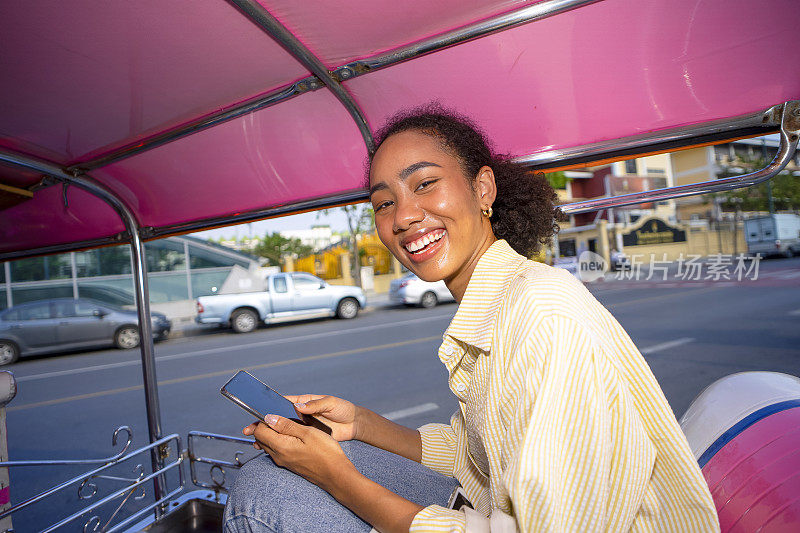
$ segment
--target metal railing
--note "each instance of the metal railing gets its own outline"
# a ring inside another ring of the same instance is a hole
[[[217,459],[202,456],[197,454],[197,441],[207,441],[226,442],[246,445],[250,447],[254,442],[254,438],[237,437],[199,431],[189,431],[187,441],[187,451],[189,460],[191,481],[196,486],[221,491],[226,491],[226,468],[239,469],[247,462],[241,459],[247,452],[237,450],[233,452],[233,460]],[[200,464],[210,465],[208,474],[211,482],[205,482],[200,479],[198,469]],[[251,449],[251,453],[260,453]]]
[[[560,207],[562,213],[570,215],[648,202],[652,202],[729,190],[756,185],[774,177],[792,160],[800,137],[800,101],[790,101],[781,106],[780,146],[775,158],[763,169],[743,175],[645,191],[608,197],[603,197],[565,204]]]
[[[264,453],[250,449],[255,439],[198,431],[189,431],[186,450],[181,448],[181,438],[176,434],[167,436],[148,445],[129,452],[133,437],[131,427],[119,426],[112,435],[112,447],[124,442],[122,449],[112,455],[100,459],[28,460],[0,462],[0,467],[27,467],[32,468],[83,465],[101,465],[57,484],[0,512],[0,520],[26,510],[33,511],[36,505],[46,503],[48,498],[61,497],[72,488],[77,488],[78,501],[92,501],[87,505],[47,526],[42,532],[51,532],[84,519],[82,530],[86,532],[113,532],[140,525],[137,521],[158,522],[159,517],[149,514],[171,501],[175,501],[195,498],[201,492],[188,492],[188,483],[183,470],[185,463],[189,464],[191,484],[198,488],[209,489],[214,493],[205,493],[203,497],[224,502],[224,494],[228,492],[229,470],[241,468],[247,461]],[[173,489],[163,485],[164,493],[148,499],[146,488],[149,483],[160,477],[164,478],[173,470],[178,477]],[[173,457],[171,461],[147,473],[142,463],[134,460],[137,456],[144,456],[156,450],[165,459]],[[232,450],[223,452],[228,457],[201,455],[198,450],[203,443],[235,445]],[[125,463],[133,463],[132,475],[121,475],[115,470]],[[99,483],[120,484],[101,498]],[[149,500],[133,511],[125,506],[135,502],[141,502]],[[202,466],[209,466],[206,476],[201,470]],[[244,446],[250,451],[243,451],[240,446]]]
[[[98,481],[122,485],[103,497],[48,526],[43,532],[51,532],[89,515],[83,526],[83,531],[102,532],[118,531],[150,512],[158,509],[168,501],[184,490],[184,476],[181,466],[185,459],[181,446],[181,438],[176,434],[169,435],[128,453],[133,437],[131,429],[127,426],[122,426],[113,431],[112,444],[116,447],[120,433],[126,433],[126,441],[121,451],[107,458],[80,460],[8,461],[0,463],[0,467],[42,467],[101,464],[101,466],[75,476],[17,504],[0,513],[0,519],[32,507],[77,485],[78,500],[94,500],[100,491]],[[147,499],[146,486],[159,478],[166,480],[166,474],[173,470],[177,472],[178,480],[174,489],[168,492],[165,482],[153,488],[162,489],[154,494],[153,500],[123,519],[116,522],[124,506],[132,500],[138,502]],[[159,467],[147,473],[142,463],[136,463],[132,469],[132,477],[119,475],[115,468],[142,455],[150,455],[157,452],[162,459]],[[105,518],[101,518],[99,511],[104,507],[116,503],[116,505]],[[171,456],[175,458],[166,464],[163,460]]]

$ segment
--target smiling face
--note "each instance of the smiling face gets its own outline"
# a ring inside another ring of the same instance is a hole
[[[437,138],[412,130],[394,134],[383,142],[373,158],[370,169],[370,198],[375,211],[375,221],[379,237],[396,258],[407,268],[426,281],[444,280],[456,299],[460,300],[480,256],[496,240],[488,218],[482,215],[481,210],[492,206],[496,192],[493,173],[489,167],[482,167],[471,186],[457,158],[444,150]]]

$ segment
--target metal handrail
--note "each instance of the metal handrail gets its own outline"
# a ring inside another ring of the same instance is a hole
[[[690,140],[695,144],[698,138],[711,141],[746,135],[751,132],[761,136],[765,128],[780,128],[784,104],[780,103],[760,112],[741,115],[733,119],[727,118],[691,125],[649,132],[617,139],[613,139],[566,148],[547,150],[514,158],[515,162],[537,170],[544,170],[584,163],[588,166],[593,160],[613,158],[616,154],[622,158],[626,153],[636,158],[643,151],[668,151],[670,146],[681,147],[683,141]]]
[[[602,0],[544,0],[516,10],[463,26],[459,28],[391,50],[369,58],[358,60],[338,68],[334,71],[334,75],[341,79],[347,79],[392,66],[411,59],[506,30],[556,15],[601,1]]]
[[[458,28],[440,35],[361,60],[337,67],[325,76],[337,82],[346,80],[420,56],[494,33],[539,20],[593,3],[601,0],[545,0],[535,4]],[[290,84],[276,88],[261,96],[233,105],[152,137],[137,140],[97,158],[71,166],[69,170],[78,169],[88,171],[113,163],[252,112],[268,107],[308,92],[315,91],[325,86],[322,78],[312,75]]]
[[[0,462],[0,468],[7,467],[55,466],[64,465],[77,465],[104,464],[113,462],[123,457],[132,443],[133,434],[132,429],[128,426],[120,426],[114,432],[112,436],[112,446],[116,446],[119,433],[124,430],[127,434],[126,442],[121,450],[117,453],[109,457],[98,459],[74,460],[45,460],[23,461],[10,461]]]
[[[327,67],[284,26],[256,0],[228,0],[253,22],[274,39],[291,55],[314,74],[333,94],[347,110],[355,122],[363,138],[368,152],[372,153],[375,147],[372,134],[363,112],[352,97],[337,79],[333,77]]]
[[[225,490],[225,481],[226,473],[225,468],[232,468],[237,469],[245,465],[241,460],[241,455],[245,452],[235,451],[233,461],[220,460],[207,457],[199,456],[195,453],[195,441],[199,438],[211,440],[251,445],[256,441],[252,438],[239,437],[200,431],[189,431],[187,439],[187,452],[189,460],[190,476],[192,482],[195,486],[217,490]],[[211,484],[200,481],[197,472],[197,464],[206,464],[211,465],[210,473],[213,483]],[[218,481],[213,477],[214,468],[217,468],[222,476],[222,480]]]
[[[769,107],[764,111],[693,126],[688,126],[570,148],[563,150],[543,152],[529,156],[518,157],[515,161],[535,169],[557,166],[583,159],[589,161],[625,152],[632,155],[655,146],[662,146],[664,142],[680,143],[696,137],[717,135],[726,138],[737,135],[741,132],[764,133],[758,129],[770,131],[781,122],[785,105],[794,106],[794,101]],[[343,193],[229,215],[152,228],[141,228],[138,234],[147,239],[203,230],[224,225],[239,224],[301,212],[369,200],[365,190],[358,189]],[[17,259],[50,253],[56,253],[119,243],[128,240],[128,235],[119,234],[110,237],[0,254],[0,261]],[[565,208],[569,205],[570,213],[576,207],[572,204],[565,204]],[[588,211],[602,209],[598,207],[586,207]],[[0,160],[3,160],[4,151],[0,148]],[[57,167],[51,165],[52,171],[58,171]],[[712,183],[722,183],[716,180]]]
[[[107,469],[146,451],[157,451],[163,446],[174,440],[177,444],[178,454],[176,461],[166,467],[162,465],[144,478],[114,494],[118,496],[152,479],[155,480],[164,473],[165,469],[170,469],[182,463],[183,459],[180,455],[181,442],[179,434],[171,434],[138,449],[125,456],[119,457],[99,467],[60,483],[40,493],[1,512],[0,519],[26,508],[68,487],[84,481],[100,474]],[[107,498],[82,511],[72,517],[78,516],[105,503]],[[180,479],[180,485],[183,486],[183,475],[182,470],[179,475]],[[158,499],[164,498],[166,493],[156,497]]]
[[[319,89],[322,85],[316,77],[310,76],[297,82],[276,89],[234,105],[226,107],[219,111],[214,112],[177,127],[121,147],[110,153],[85,162],[75,164],[69,167],[66,171],[90,171],[113,163],[132,156],[158,147],[183,137],[202,131],[223,123],[288,100],[306,92]]]
[[[800,101],[790,101],[783,105],[781,118],[780,147],[773,161],[761,170],[743,175],[647,191],[593,199],[560,205],[561,212],[568,215],[636,204],[729,190],[756,185],[777,175],[791,160],[795,152],[800,136]]]
[[[150,443],[159,440],[162,435],[160,408],[157,385],[149,299],[149,292],[144,244],[139,233],[139,223],[131,209],[109,189],[85,175],[77,174],[69,174],[52,163],[6,150],[0,150],[0,161],[13,165],[43,173],[66,184],[73,185],[101,199],[116,211],[126,228],[132,249],[133,276],[139,328],[143,381]],[[154,487],[157,498],[163,497],[163,478],[156,478]],[[151,457],[154,470],[158,470],[162,462],[158,452],[153,452]]]

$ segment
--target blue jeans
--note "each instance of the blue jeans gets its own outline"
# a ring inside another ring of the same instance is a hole
[[[267,455],[260,455],[242,467],[229,495],[224,515],[224,532],[229,533],[275,533],[279,532],[320,533],[370,531],[370,526],[320,488],[288,470],[277,466]],[[357,441],[341,442],[344,452],[362,474],[388,489],[413,502],[423,506],[436,504],[445,506],[458,483],[455,478],[444,476],[408,459]]]

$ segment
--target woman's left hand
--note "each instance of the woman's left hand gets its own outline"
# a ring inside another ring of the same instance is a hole
[[[308,426],[302,425],[288,419],[274,415],[267,415],[265,423],[254,423],[244,428],[243,434],[255,436],[254,447],[261,449],[268,453],[276,464],[292,471],[324,489],[343,474],[355,469],[346,456],[338,442],[321,430]]]

